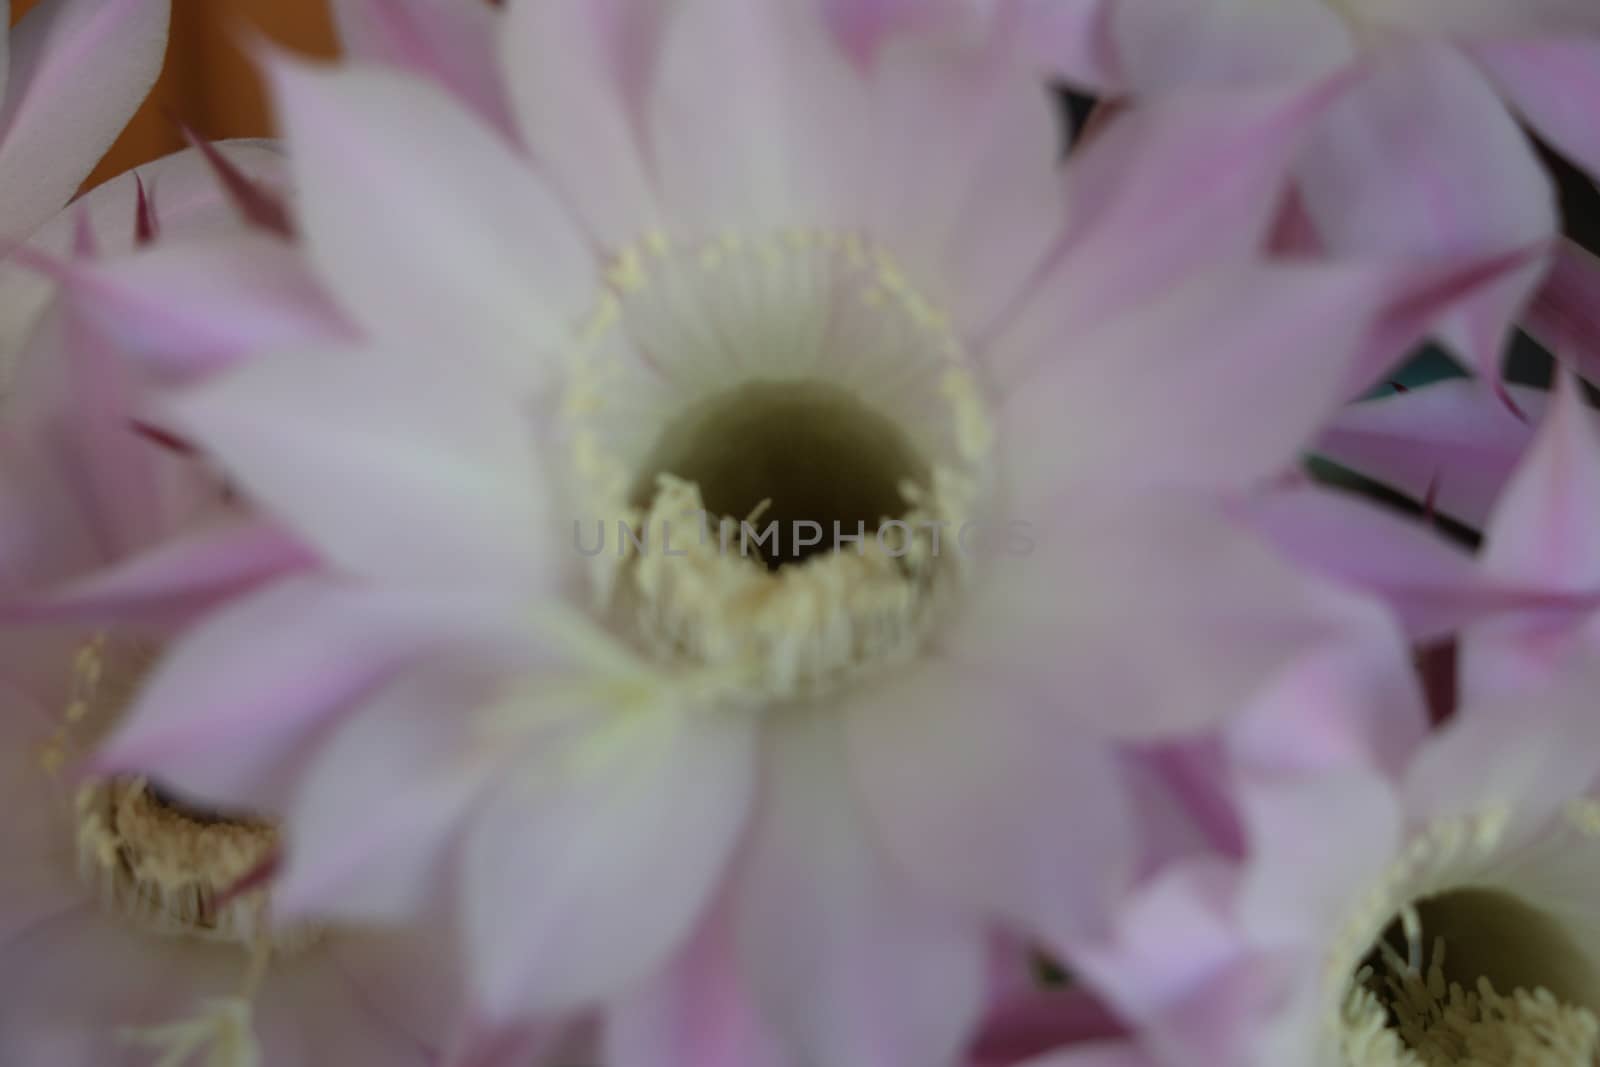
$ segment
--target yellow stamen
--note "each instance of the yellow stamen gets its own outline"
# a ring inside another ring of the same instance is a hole
[[[1488,978],[1480,976],[1473,991],[1444,978],[1445,942],[1437,938],[1426,974],[1391,951],[1385,954],[1388,972],[1379,980],[1370,966],[1358,972],[1345,1005],[1341,1056],[1350,1067],[1589,1067],[1600,1060],[1600,1022],[1590,1010],[1562,1003],[1547,990],[1515,990],[1508,996],[1499,993]]]

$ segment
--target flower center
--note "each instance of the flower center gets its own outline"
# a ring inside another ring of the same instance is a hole
[[[1496,819],[1480,820],[1476,828],[1448,822],[1421,836],[1377,895],[1397,899],[1392,890],[1411,888],[1352,971],[1346,954],[1336,950],[1328,967],[1345,966],[1344,998],[1334,1018],[1339,1065],[1351,1067],[1586,1067],[1600,1062],[1600,940],[1571,911],[1572,856],[1585,855],[1593,863],[1595,814],[1586,801],[1571,809],[1555,831],[1513,850],[1497,841]]]
[[[175,803],[140,779],[117,779],[82,788],[77,799],[80,874],[98,893],[107,908],[151,932],[250,945],[266,934],[263,894],[258,891],[227,899],[223,895],[270,859],[277,846],[277,833],[269,823],[249,818],[212,815]]]
[[[770,571],[855,544],[844,538],[875,538],[883,522],[902,518],[909,508],[901,487],[926,480],[913,447],[894,423],[870,409],[849,391],[824,382],[754,382],[708,398],[665,427],[645,475],[634,488],[633,502],[646,511],[660,491],[659,479],[663,474],[696,485],[709,518],[739,520],[759,515],[751,524],[758,534],[773,531],[758,540],[748,532],[738,547],[762,560]],[[687,528],[679,533],[698,536],[701,531]]]
[[[232,891],[271,860],[280,845],[274,824],[247,814],[217,812],[194,807],[141,778],[114,778],[80,786],[75,805],[79,874],[106,909],[139,928],[158,934],[237,944],[252,949],[264,944],[281,953],[296,951],[317,938],[314,930],[269,931],[264,890]],[[149,649],[111,646],[101,637],[82,645],[73,663],[74,679],[62,744],[85,747],[113,725],[139,688],[155,657]]]
[[[963,349],[944,314],[914,290],[890,254],[852,235],[790,229],[757,238],[730,237],[678,244],[657,233],[619,255],[608,273],[609,287],[588,323],[566,398],[579,549],[587,556],[602,609],[659,661],[717,673],[734,699],[757,703],[815,696],[913,654],[966,573],[964,529],[977,520],[988,479],[991,428]]]

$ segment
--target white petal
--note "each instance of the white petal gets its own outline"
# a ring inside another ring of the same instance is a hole
[[[170,421],[210,452],[245,492],[303,536],[333,565],[352,574],[429,581],[477,581],[526,591],[537,576],[565,562],[556,555],[554,526],[545,520],[541,471],[535,460],[533,431],[521,409],[491,384],[444,363],[405,359],[390,352],[334,348],[266,353],[172,401]]]
[[[737,947],[766,1019],[802,1062],[854,1067],[900,1064],[951,1067],[974,1032],[986,984],[986,949],[978,919],[965,920],[934,901],[891,866],[868,831],[847,766],[841,727],[836,716],[801,712],[769,726],[763,818],[754,826],[735,892]]]
[[[820,3],[750,3],[745,0],[684,0],[667,30],[659,77],[650,105],[650,125],[663,198],[674,220],[714,234],[722,229],[827,224],[845,227],[856,221],[845,205],[865,206],[853,169],[866,157],[865,101],[860,81],[823,20]]]
[[[10,60],[4,110],[0,125],[0,236],[13,239],[27,235],[67,203],[134,113],[157,76],[166,49],[170,0],[48,0],[34,7],[10,33]]]
[[[747,815],[753,776],[753,723],[736,719],[678,719],[663,711],[653,719],[612,724],[616,736],[588,734],[583,740],[533,754],[509,775],[475,820],[464,847],[463,923],[472,965],[477,1008],[490,1018],[504,1020],[530,1012],[560,1013],[584,1005],[642,979],[684,941],[711,901]]]
[[[851,759],[861,795],[889,851],[921,881],[989,915],[1061,944],[1107,922],[1115,903],[1131,886],[1139,843],[1127,792],[1110,745],[1092,735],[1066,701],[1052,701],[1026,680],[1012,685],[1007,674],[965,669],[935,659],[859,695],[847,709]],[[1062,821],[1061,812],[1080,813]]]
[[[300,198],[298,207],[314,263],[360,325],[377,337],[431,354],[441,361],[505,367],[525,381],[539,381],[590,298],[596,281],[590,252],[556,198],[505,143],[441,91],[417,79],[379,70],[355,69],[329,74],[279,60],[272,68],[279,118],[285,130]]]
[[[589,235],[613,248],[633,244],[657,221],[656,195],[645,158],[642,136],[643,99],[660,45],[659,36],[667,4],[605,4],[587,0],[515,0],[509,6],[503,27],[501,64],[510,93],[513,112],[525,142],[554,187],[575,207]]]

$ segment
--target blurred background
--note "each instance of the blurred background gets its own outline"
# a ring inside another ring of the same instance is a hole
[[[265,136],[271,131],[269,113],[251,64],[239,47],[245,27],[300,52],[328,56],[336,54],[337,46],[324,0],[173,0],[171,34],[166,69],[141,111],[88,181],[89,186],[184,146],[177,122],[183,121],[208,138]],[[12,0],[12,23],[37,4],[38,0]]]

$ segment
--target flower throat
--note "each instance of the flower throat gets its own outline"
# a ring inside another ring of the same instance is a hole
[[[653,458],[659,467],[636,485],[633,498],[638,508],[648,510],[662,473],[698,486],[706,512],[722,519],[777,531],[755,543],[746,535],[738,546],[756,554],[772,570],[835,550],[845,537],[873,537],[885,520],[902,519],[909,509],[904,490],[926,482],[926,473],[905,436],[892,422],[872,411],[849,393],[826,383],[783,383],[757,382],[707,399],[676,419],[663,433]],[[821,531],[815,546],[794,535],[801,523],[811,523]]]
[[[637,542],[591,558],[597,601],[657,662],[675,670],[714,676],[730,700],[759,706],[820,696],[914,655],[966,573],[958,554],[941,540],[975,517],[987,485],[991,446],[987,409],[947,316],[916,292],[888,252],[855,235],[796,229],[681,243],[656,233],[616,257],[576,354],[564,408],[580,516],[642,533]]]
[[[1599,987],[1593,967],[1556,921],[1509,893],[1490,889],[1458,889],[1422,899],[1390,924],[1355,974],[1345,1003],[1341,1067],[1589,1067],[1600,1062],[1600,1022],[1592,1010]]]

